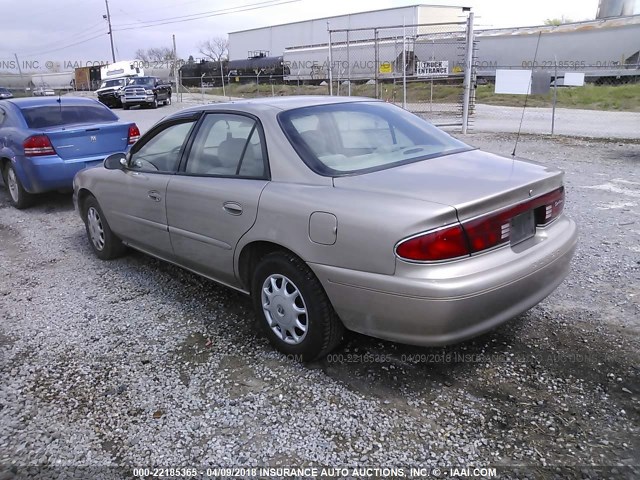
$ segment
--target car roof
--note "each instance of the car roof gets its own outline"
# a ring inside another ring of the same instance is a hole
[[[59,100],[62,105],[71,105],[75,106],[82,105],[94,105],[98,102],[96,100],[88,98],[68,96],[51,96],[47,97],[37,97],[14,98],[5,101],[12,103],[19,108],[27,108],[40,106],[57,105]]]
[[[224,110],[227,106],[229,109],[242,111],[250,113],[256,113],[265,109],[262,107],[269,107],[283,111],[312,106],[344,103],[367,102],[375,102],[380,100],[364,97],[319,96],[305,95],[299,95],[297,96],[267,97],[261,98],[236,100],[225,102],[202,105],[179,111],[177,115],[197,111]]]

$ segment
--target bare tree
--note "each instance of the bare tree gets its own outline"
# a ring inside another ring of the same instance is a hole
[[[558,26],[567,23],[571,23],[574,21],[573,20],[563,15],[562,14],[561,18],[549,18],[545,20],[544,24],[547,25],[554,26]]]
[[[174,56],[172,48],[167,47],[153,47],[146,49],[140,49],[136,50],[135,54],[135,58],[144,62],[165,62],[174,60]]]
[[[213,61],[220,61],[228,58],[228,47],[229,43],[227,38],[218,36],[219,37],[214,37],[200,44],[199,48],[199,52],[205,57]]]
[[[135,53],[135,59],[147,63],[149,62],[149,57],[146,50],[142,49],[137,49]]]

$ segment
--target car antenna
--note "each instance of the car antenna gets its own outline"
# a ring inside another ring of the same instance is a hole
[[[533,77],[533,71],[537,57],[538,49],[542,32],[542,30],[540,30],[537,41],[533,61],[531,65],[531,76],[529,82],[528,88],[525,96],[525,100],[522,113],[520,122],[512,155],[515,157],[518,143],[520,135],[528,98],[531,90]]]

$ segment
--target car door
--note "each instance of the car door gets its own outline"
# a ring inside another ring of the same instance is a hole
[[[170,236],[176,257],[181,264],[188,268],[229,285],[237,285],[233,264],[234,250],[239,240],[255,222],[261,193],[268,182],[268,164],[263,131],[258,120],[251,116],[234,113],[208,113],[202,119],[186,159],[179,172],[170,180],[167,191],[167,214]]]
[[[167,225],[166,204],[167,186],[171,177],[177,170],[185,144],[197,119],[192,117],[179,119],[159,125],[132,148],[126,169],[114,171],[114,177],[110,186],[102,185],[103,194],[100,199],[112,229],[126,242],[137,248],[157,256],[168,259],[174,258]]]

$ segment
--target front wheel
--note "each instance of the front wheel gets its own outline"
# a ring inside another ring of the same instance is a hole
[[[344,329],[319,281],[305,263],[297,257],[287,252],[274,252],[264,257],[259,263],[254,273],[251,292],[255,311],[258,321],[272,345],[285,354],[300,355],[304,361],[312,361],[327,354],[340,343]]]
[[[123,110],[129,110],[130,106],[128,104],[124,103],[122,104]]]
[[[85,224],[87,235],[94,253],[102,260],[108,260],[116,258],[122,255],[126,248],[118,237],[112,232],[106,219],[95,197],[91,196],[83,202],[83,217]]]
[[[3,177],[5,184],[9,192],[10,201],[13,206],[18,209],[24,209],[31,205],[34,196],[25,190],[17,175],[13,166],[11,163],[7,163]]]
[[[154,100],[153,101],[150,105],[151,108],[153,109],[157,109],[158,107],[158,101],[157,96],[154,96]]]

